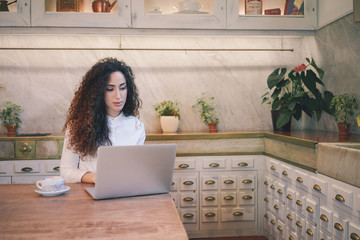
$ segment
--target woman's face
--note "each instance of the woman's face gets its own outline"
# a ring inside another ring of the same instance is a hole
[[[126,102],[127,94],[127,89],[126,80],[124,76],[121,72],[118,71],[116,72],[111,73],[109,81],[105,91],[105,97],[104,95],[105,101],[107,114],[112,117],[114,117],[118,116],[121,112]]]

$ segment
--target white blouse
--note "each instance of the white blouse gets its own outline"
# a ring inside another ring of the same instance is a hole
[[[137,118],[132,116],[126,117],[122,112],[120,115],[114,118],[107,116],[108,125],[110,130],[109,137],[111,141],[113,146],[130,145],[143,145],[146,137],[145,130],[143,123]],[[85,157],[85,159],[80,160],[80,154],[74,152],[70,149],[66,147],[68,142],[68,137],[69,136],[65,135],[64,144],[61,160],[60,168],[61,176],[65,178],[65,181],[69,183],[76,182],[80,182],[83,175],[87,172],[96,172],[96,164],[97,160],[96,156],[94,157]]]

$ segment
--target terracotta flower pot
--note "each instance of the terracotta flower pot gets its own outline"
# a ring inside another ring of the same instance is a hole
[[[6,124],[8,125],[6,126],[8,133],[7,131],[7,136],[10,137],[16,137],[16,127],[14,127],[10,124]]]
[[[341,136],[349,136],[350,134],[350,130],[349,132],[350,126],[350,124],[348,124],[338,123],[337,125],[338,127],[340,137]]]
[[[217,123],[210,123],[208,124],[209,128],[209,133],[214,133],[218,132],[217,125]]]

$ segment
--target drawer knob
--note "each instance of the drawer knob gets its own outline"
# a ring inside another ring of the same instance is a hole
[[[217,215],[215,213],[211,212],[207,213],[204,215],[207,217],[214,217]]]
[[[303,179],[301,177],[297,177],[296,181],[300,183],[303,183]]]
[[[335,223],[334,226],[334,228],[340,231],[344,231],[344,230],[341,224],[337,223]]]
[[[224,200],[233,200],[235,198],[232,196],[226,196],[225,195]]]
[[[264,183],[264,185],[268,185],[269,184],[267,180],[265,180]]]
[[[209,196],[204,199],[207,201],[215,201],[215,197],[211,196]]]
[[[295,240],[295,239],[291,234],[289,237],[289,240]]]
[[[235,212],[234,211],[233,216],[243,216],[243,212]]]
[[[288,198],[286,199],[293,200],[293,198],[291,194],[288,194],[287,197]]]
[[[54,167],[53,170],[56,171],[60,171],[60,166],[56,166],[58,167]]]
[[[239,167],[244,167],[248,166],[248,163],[244,162],[241,162],[239,163],[238,164]]]
[[[309,236],[313,236],[314,235],[312,231],[309,229],[307,229],[306,232]]]
[[[270,168],[272,170],[276,170],[276,168],[273,164]]]
[[[177,167],[182,168],[189,168],[189,165],[187,164],[181,164]]]
[[[183,200],[187,202],[190,202],[194,200],[194,198],[190,197],[185,197]]]
[[[187,213],[183,215],[183,217],[188,219],[193,217],[194,215],[190,213]]]
[[[321,187],[317,184],[316,183],[313,187],[313,189],[319,192],[321,192]]]
[[[297,200],[296,203],[298,206],[302,206],[303,205],[301,201],[299,200]]]
[[[215,181],[211,180],[207,180],[205,183],[206,185],[210,185],[215,184]]]
[[[360,239],[359,235],[355,233],[351,233],[350,235],[350,239],[355,240],[360,240]]]
[[[217,163],[212,163],[208,165],[211,167],[217,167],[221,166]]]
[[[266,196],[264,199],[265,202],[269,202],[269,200]]]
[[[191,185],[195,184],[191,181],[186,181],[182,183],[185,185]]]
[[[273,184],[269,187],[272,189],[275,189],[275,186]]]
[[[269,217],[267,213],[265,213],[264,216],[267,220]]]
[[[286,219],[293,220],[293,218],[291,214],[288,214],[287,217],[288,218]]]
[[[283,231],[283,227],[282,226],[278,226],[278,228],[277,229],[282,232]]]
[[[275,225],[275,223],[276,223],[274,219],[271,219],[270,223],[271,221],[271,224]]]
[[[288,176],[288,174],[286,170],[285,170],[281,173],[285,176]]]
[[[336,200],[340,202],[345,202],[345,200],[343,196],[339,194],[338,193],[335,197]]]
[[[24,172],[30,172],[34,170],[30,167],[25,167],[20,170]]]
[[[232,180],[226,180],[225,179],[224,184],[233,184],[235,182]]]
[[[306,210],[310,213],[314,213],[314,210],[309,206],[307,206]]]
[[[274,209],[279,210],[279,207],[276,203],[274,206]]]
[[[283,194],[283,190],[279,189],[278,190],[277,192],[280,194]]]
[[[27,155],[28,154],[32,151],[32,147],[27,143],[24,143],[20,149],[20,151],[23,155]]]
[[[253,181],[249,179],[246,179],[242,181],[242,183],[246,184],[250,184],[254,182]]]
[[[302,223],[300,221],[296,221],[296,226],[299,226],[297,227],[302,228]]]
[[[251,200],[252,198],[252,196],[248,195],[246,195],[242,197],[242,199],[247,200]]]
[[[323,221],[328,222],[329,220],[327,216],[323,214],[321,214],[320,219]]]

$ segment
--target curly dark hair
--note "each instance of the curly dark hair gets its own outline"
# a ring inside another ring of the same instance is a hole
[[[67,130],[68,142],[67,147],[78,153],[83,157],[88,155],[95,156],[98,147],[102,145],[112,145],[109,136],[109,129],[107,123],[107,117],[106,106],[104,96],[111,73],[119,71],[125,76],[127,88],[127,97],[126,102],[122,110],[125,116],[139,116],[138,110],[141,106],[141,102],[134,80],[134,75],[130,67],[123,62],[113,58],[105,58],[98,61],[85,75],[71,103],[63,130]]]

